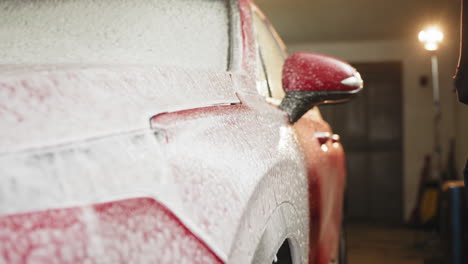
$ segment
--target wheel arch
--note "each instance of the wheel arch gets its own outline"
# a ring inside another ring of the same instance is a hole
[[[307,263],[309,255],[309,208],[307,179],[305,170],[294,161],[283,160],[265,174],[256,185],[246,206],[236,232],[236,236],[229,254],[228,263],[266,263],[270,262],[283,243],[287,240],[291,248],[292,257],[297,261],[292,263]]]

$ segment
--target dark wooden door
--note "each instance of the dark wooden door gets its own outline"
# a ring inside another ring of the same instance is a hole
[[[402,105],[401,62],[386,62],[384,63],[360,63],[354,64],[363,77],[365,84],[365,89],[354,99],[346,104],[321,106],[321,110],[325,120],[329,122],[335,133],[340,134],[346,152],[348,175],[347,180],[346,215],[349,220],[369,221],[398,224],[402,222],[402,141]]]

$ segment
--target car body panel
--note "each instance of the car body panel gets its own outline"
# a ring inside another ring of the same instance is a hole
[[[152,199],[144,198],[135,198],[104,203],[81,207],[67,208],[17,214],[0,218],[0,238],[2,242],[0,249],[3,261],[7,263],[183,263],[218,264],[223,263],[199,238],[192,233],[164,206]]]
[[[155,126],[167,132],[168,155],[174,176],[183,179],[191,178],[194,182],[188,184],[182,199],[182,205],[194,200],[203,207],[191,205],[198,213],[190,218],[213,239],[221,250],[226,252],[228,263],[251,263],[255,250],[270,216],[282,203],[293,203],[296,216],[293,227],[295,239],[301,244],[303,262],[307,260],[307,234],[301,233],[306,228],[308,219],[307,200],[303,199],[307,192],[307,188],[302,155],[298,148],[294,132],[289,125],[284,114],[275,107],[264,103],[257,97],[243,97],[241,106],[223,106],[162,115],[151,120]],[[200,169],[205,173],[199,174]]]
[[[7,66],[0,75],[0,93],[4,99],[2,103],[2,148],[0,155],[0,216],[0,224],[13,219],[21,219],[22,230],[39,231],[27,228],[32,225],[42,227],[44,232],[38,239],[49,239],[51,234],[67,236],[67,229],[49,229],[47,222],[36,224],[43,213],[87,214],[80,226],[92,230],[100,210],[89,209],[104,205],[124,206],[129,201],[140,201],[174,216],[174,230],[186,230],[187,237],[197,236],[204,257],[228,263],[249,263],[255,259],[269,259],[273,250],[260,252],[259,247],[265,240],[280,245],[286,239],[292,241],[296,258],[303,263],[326,263],[335,258],[341,215],[341,203],[344,180],[343,152],[340,143],[326,142],[327,151],[315,137],[315,132],[331,132],[329,126],[323,121],[317,108],[313,109],[294,125],[290,124],[285,113],[257,93],[255,72],[257,60],[250,0],[231,1],[234,38],[233,51],[240,56],[231,59],[231,71],[222,73],[173,68],[94,66],[61,66],[17,69]],[[95,242],[96,251],[106,250],[106,246],[121,247],[122,255],[114,260],[128,263],[127,252],[146,247],[144,239],[130,245]],[[60,249],[49,248],[43,243],[35,249],[49,262],[56,262]],[[100,239],[91,232],[82,240],[90,243]],[[4,260],[8,250],[7,244],[0,243],[0,251]],[[15,241],[6,228],[2,241]],[[132,229],[139,233],[147,227],[143,224]],[[116,232],[116,240],[131,234]],[[186,242],[182,236],[174,239],[175,244]],[[122,213],[121,221],[133,222]],[[150,218],[153,211],[149,210],[143,217]],[[170,258],[157,263],[174,263]],[[31,237],[26,231],[18,236]]]
[[[214,105],[239,103],[231,74],[226,72],[218,72],[170,67],[126,66],[70,66],[50,65],[46,66],[13,67],[3,66],[0,75],[0,120],[2,144],[0,148],[0,153],[51,145],[116,133],[146,128],[151,117],[159,113]]]
[[[337,248],[340,235],[342,214],[342,205],[346,174],[343,148],[339,141],[335,141],[330,138],[323,141],[322,134],[332,132],[328,124],[324,122],[317,107],[307,113],[293,125],[296,132],[305,155],[305,161],[307,170],[309,190],[309,204],[311,221],[310,224],[310,234],[311,246],[310,257],[311,263],[327,263],[333,259],[337,259]]]
[[[259,198],[264,211],[255,212],[255,220],[251,222],[249,243],[243,242],[251,251],[260,238],[262,229],[277,205],[283,202],[293,203],[296,210],[300,210],[297,220],[301,231],[306,230],[308,217],[307,202],[307,188],[305,173],[293,130],[289,127],[284,113],[272,106],[260,103],[257,98],[254,102],[244,99],[244,106],[223,106],[190,110],[156,116],[152,121],[153,129],[99,138],[53,147],[4,155],[0,157],[2,196],[0,207],[3,215],[57,208],[84,206],[105,202],[142,197],[154,199],[171,210],[186,227],[206,242],[209,248],[225,262],[233,247],[238,228],[254,196]],[[308,236],[297,232],[298,240],[305,246]],[[252,257],[254,252],[244,255],[247,260]],[[269,184],[264,187],[261,183],[268,180]],[[272,193],[268,196],[264,194],[267,190]]]

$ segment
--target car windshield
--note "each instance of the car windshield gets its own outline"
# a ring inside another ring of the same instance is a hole
[[[229,15],[226,0],[220,0],[59,0],[0,0],[0,64],[139,64],[174,65],[192,68],[200,68],[220,70],[227,70],[229,57]]]

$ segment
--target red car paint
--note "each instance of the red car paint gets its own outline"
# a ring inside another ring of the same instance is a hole
[[[315,112],[310,112],[293,125],[297,133],[304,153],[309,179],[309,199],[311,219],[310,228],[310,252],[309,259],[310,263],[324,264],[333,259],[337,259],[337,248],[341,229],[342,207],[346,173],[343,148],[339,142],[328,141],[322,145],[319,139],[312,136],[316,132],[331,132],[330,128],[320,115]],[[252,22],[251,4],[249,0],[239,0],[241,15],[244,53],[243,68],[246,73],[250,73],[253,79],[255,67],[252,61],[255,57],[255,49]],[[332,59],[336,61],[335,65],[342,71],[335,69],[314,68],[306,67],[306,63],[294,69],[300,72],[332,72],[337,74],[329,76],[330,80],[342,80],[352,76],[356,71],[346,63],[321,54],[325,60]],[[152,119],[152,123],[166,123],[168,119],[178,120],[177,115],[186,114],[181,112],[168,116],[159,116]],[[334,88],[336,90],[350,91],[356,89],[339,83],[335,83],[340,89]],[[332,87],[323,87],[323,90],[330,90]],[[327,151],[324,151],[323,145],[327,146]],[[312,90],[310,87],[303,90]],[[187,110],[187,114],[193,112]]]
[[[262,182],[271,179],[252,179],[260,182],[249,182],[248,176],[243,179],[206,177],[197,173],[200,160],[184,160],[186,153],[181,153],[169,161],[174,178],[185,192],[181,197],[182,206],[194,208],[196,212],[186,215],[180,213],[176,207],[166,206],[169,202],[160,197],[155,198],[114,199],[106,203],[97,203],[86,200],[77,202],[77,206],[11,214],[0,217],[0,250],[2,258],[11,263],[43,262],[48,263],[79,262],[83,260],[98,262],[126,263],[131,262],[148,263],[185,263],[170,259],[158,260],[166,248],[180,252],[177,256],[190,258],[195,263],[216,263],[229,261],[232,256],[224,256],[212,247],[219,243],[222,252],[233,253],[243,241],[229,241],[241,237],[244,229],[234,230],[239,226],[244,227],[246,200],[250,203],[253,198],[243,196],[244,192],[248,194],[259,194],[259,190],[290,187],[286,184],[262,187]],[[252,22],[251,4],[250,0],[239,0],[242,41],[242,68],[229,75],[242,105],[206,106],[201,101],[195,109],[183,109],[165,114],[158,109],[151,113],[151,126],[156,136],[163,136],[161,147],[169,153],[183,142],[187,147],[185,152],[197,151],[196,140],[204,140],[208,142],[214,138],[220,144],[211,146],[227,152],[232,151],[232,156],[222,152],[216,153],[239,159],[258,159],[259,163],[274,159],[271,151],[264,155],[254,149],[260,145],[275,146],[275,139],[267,138],[269,133],[276,137],[278,123],[297,134],[298,143],[297,150],[303,154],[304,168],[307,172],[309,217],[309,262],[323,264],[335,259],[340,229],[343,192],[345,177],[343,149],[340,144],[331,140],[321,142],[313,136],[317,132],[331,132],[330,128],[322,119],[316,109],[311,111],[291,127],[283,113],[255,96],[256,44]],[[211,214],[203,211],[231,211],[228,219],[210,219]],[[194,121],[210,122],[218,119],[217,125],[202,131],[195,131],[199,127]],[[259,145],[249,146],[250,141],[232,141],[232,135],[249,136]],[[205,236],[200,236],[187,220],[188,216],[195,216],[193,220]],[[207,164],[207,173],[225,173],[229,176],[236,176],[212,167]],[[242,155],[235,154],[237,144],[245,144]],[[163,242],[154,252],[149,241]],[[37,101],[43,101],[49,94],[37,93]],[[268,213],[275,210],[262,203],[261,209]],[[112,119],[111,108],[101,119]],[[128,82],[128,79],[117,79],[112,85]],[[82,81],[80,74],[72,74],[71,79]],[[238,104],[235,100],[227,100],[224,95],[220,99],[232,104]],[[207,200],[205,193],[216,197],[215,201]],[[229,159],[224,166],[230,170],[235,170],[235,166],[230,167]],[[94,243],[98,243],[98,252],[92,252]],[[219,82],[225,79],[224,75],[215,79]],[[29,90],[35,90],[29,85],[22,85]],[[4,83],[4,88],[16,90]],[[113,124],[117,126],[125,126],[129,123]],[[255,133],[243,133],[250,128]],[[224,234],[217,231],[227,227]],[[61,80],[49,78],[57,83]],[[143,255],[148,259],[137,259]],[[40,237],[39,242],[35,243],[36,237]],[[138,102],[147,105],[149,101]],[[96,75],[91,71],[88,75]],[[196,175],[188,178],[188,174]],[[207,241],[206,236],[213,240]]]
[[[341,230],[342,206],[346,176],[344,152],[340,143],[328,141],[323,146],[319,140],[313,136],[315,132],[331,132],[330,128],[318,113],[310,111],[294,124],[302,150],[304,151],[309,183],[309,201],[311,218],[310,227],[310,240],[309,263],[324,264],[337,259],[337,248]],[[282,81],[285,91],[292,81],[302,81],[298,88],[302,86],[302,91],[313,90],[331,90],[333,88],[324,86],[319,89],[311,86],[312,80],[294,80],[295,70],[303,76],[314,76],[303,73],[330,72],[329,79],[330,83],[336,83],[332,90],[348,91],[353,91],[357,88],[344,85],[340,81],[354,75],[357,71],[345,62],[323,55],[314,54],[322,57],[323,60],[334,60],[337,68],[330,69],[319,67],[314,67],[308,60],[298,64],[296,60],[300,52],[295,55],[290,55],[283,68],[288,70],[292,74],[282,73],[289,78]],[[246,21],[251,25],[251,14],[248,0],[240,0],[242,21]],[[244,38],[253,38],[252,26],[246,28],[243,22],[243,31]],[[247,47],[244,40],[244,50],[249,50],[248,54],[254,57],[254,46]],[[287,64],[288,60],[298,67],[291,67]],[[321,147],[327,145],[327,152]],[[315,64],[321,66],[325,64]]]
[[[283,87],[285,91],[352,91],[356,89],[356,87],[343,84],[342,81],[353,76],[357,73],[355,69],[345,62],[339,60],[334,58],[323,55],[303,52],[297,52],[288,57],[284,65],[283,78]],[[318,72],[323,80],[317,80],[316,75]]]
[[[341,220],[342,214],[342,204],[346,173],[345,168],[344,153],[341,144],[330,139],[324,142],[322,138],[313,138],[315,132],[320,131],[331,132],[330,128],[323,120],[320,115],[315,112],[310,111],[293,125],[296,130],[305,155],[306,164],[308,173],[310,209],[311,218],[310,237],[311,244],[309,257],[310,263],[327,263],[332,259],[336,259],[337,248],[340,235]]]
[[[166,262],[176,255],[179,256],[171,260],[181,263],[209,263],[218,264],[222,262],[202,241],[191,233],[166,207],[151,199],[139,198],[92,205],[84,207],[80,207],[50,210],[5,216],[0,218],[0,253],[6,263],[157,263]],[[123,248],[131,248],[130,254],[123,254]],[[185,243],[174,243],[181,240]]]

